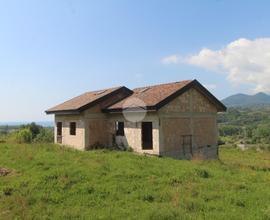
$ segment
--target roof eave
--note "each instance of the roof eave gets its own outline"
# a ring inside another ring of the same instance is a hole
[[[125,91],[124,90],[128,92],[128,95],[132,94],[133,92],[133,91],[124,86],[121,87],[106,95],[101,97],[98,99],[79,108],[78,110],[81,112],[92,107],[101,102],[114,95],[120,91],[121,90]],[[124,98],[128,97],[127,96],[125,97]],[[109,106],[111,106],[110,104]],[[108,107],[107,105],[106,107]]]
[[[121,90],[126,91],[127,91],[128,94],[132,94],[133,92],[133,91],[124,86],[123,86],[116,89],[110,93],[103,96],[99,98],[94,101],[82,106],[77,109],[65,110],[48,110],[44,112],[47,114],[79,114],[85,110],[90,108],[94,106],[100,102],[101,102],[114,95]]]
[[[78,114],[82,113],[78,110],[48,110],[44,112],[48,115],[52,114],[59,115],[67,115],[74,114]]]

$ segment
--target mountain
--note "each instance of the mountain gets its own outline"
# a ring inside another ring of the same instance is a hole
[[[223,104],[224,104],[228,107],[255,107],[266,106],[270,105],[270,95],[268,95],[262,92],[261,92],[254,95],[241,94],[241,93],[230,96],[222,100]]]

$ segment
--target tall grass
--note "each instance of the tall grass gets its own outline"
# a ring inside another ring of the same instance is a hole
[[[141,156],[128,152],[122,152],[102,150],[86,152],[81,152],[50,144],[0,144],[0,167],[8,168],[11,172],[9,175],[0,177],[0,219],[150,219],[270,219],[270,153],[250,150],[244,152],[230,148],[222,148],[220,154],[220,161],[183,161],[164,158]]]

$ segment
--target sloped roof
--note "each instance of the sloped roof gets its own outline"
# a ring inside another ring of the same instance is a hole
[[[226,111],[226,107],[216,98],[205,88],[196,80],[186,80],[178,82],[156,85],[146,87],[136,88],[133,90],[133,94],[129,96],[121,101],[114,104],[107,108],[105,111],[110,112],[118,112],[120,111],[134,108],[135,110],[139,108],[145,108],[148,110],[157,110],[159,109],[187,90],[192,87],[194,87],[198,90],[204,95],[217,107],[218,111]],[[140,104],[143,106],[138,106]]]
[[[109,107],[108,106],[108,110],[116,110],[121,109],[127,107],[125,103],[128,103],[129,107],[138,107],[137,104],[139,103],[134,103],[134,106],[132,106],[132,103],[137,101],[135,100],[142,100],[141,104],[145,104],[145,106],[139,106],[142,107],[151,107],[155,106],[163,100],[170,96],[180,89],[192,82],[192,80],[187,80],[183,81],[171,83],[156,85],[144,87],[136,88],[133,90],[133,94],[119,102]]]
[[[80,111],[85,108],[95,104],[100,101],[109,96],[122,89],[126,89],[129,90],[125,87],[121,86],[121,87],[110,88],[102,90],[97,91],[87,92],[83,94],[69,100],[65,102],[47,110],[46,112],[47,114],[51,114],[59,112]]]
[[[136,88],[132,91],[125,87],[119,87],[106,89],[92,92],[88,92],[81,95],[61,104],[54,107],[46,111],[47,115],[48,114],[67,112],[79,112],[94,105],[111,96],[115,95],[117,91],[123,90],[127,91],[126,95],[119,100],[119,99],[113,104],[108,107],[107,105],[103,110],[105,112],[120,112],[127,109],[134,110],[132,109],[144,108],[147,110],[157,110],[171,101],[175,98],[189,89],[189,88],[194,87],[206,97],[211,102],[217,107],[218,111],[226,111],[226,107],[214,96],[196,80],[185,80],[181,81],[172,83],[162,84],[144,87]]]

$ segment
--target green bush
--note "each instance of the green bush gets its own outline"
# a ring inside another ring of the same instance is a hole
[[[32,133],[29,128],[23,128],[17,132],[16,135],[16,141],[19,143],[31,143],[33,138]]]
[[[39,134],[37,134],[36,138],[34,140],[35,143],[52,143],[54,139],[54,137],[53,130],[48,128],[42,128]]]
[[[23,125],[22,124],[21,129],[27,128],[31,131],[32,135],[32,138],[35,139],[39,133],[43,130],[43,127],[39,125],[35,124],[37,123],[32,122],[31,124]]]
[[[34,123],[30,123],[32,124],[24,125],[20,126],[19,130],[10,132],[6,135],[1,135],[0,133],[0,142],[17,143],[52,143],[54,139],[54,137],[53,128],[45,128]]]

